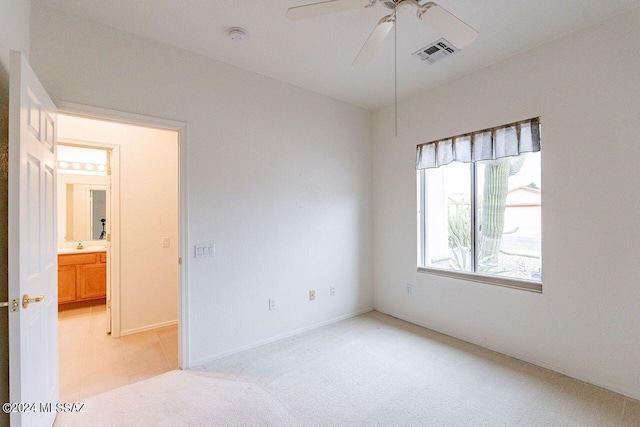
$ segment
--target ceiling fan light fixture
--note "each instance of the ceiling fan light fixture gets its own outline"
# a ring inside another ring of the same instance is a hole
[[[392,11],[390,15],[383,17],[377,24],[360,50],[352,64],[354,66],[364,66],[370,63],[391,31],[396,27],[396,14],[408,14],[417,8],[417,17],[433,30],[440,34],[444,38],[436,42],[444,46],[433,47],[433,52],[428,45],[424,51],[419,51],[413,54],[422,60],[431,63],[436,61],[435,53],[441,51],[445,57],[449,54],[454,53],[473,42],[479,33],[446,10],[433,2],[429,2],[423,5],[418,2],[422,0],[328,0],[289,8],[285,15],[292,21],[312,18],[324,15],[356,9],[361,7],[369,8],[380,2],[383,6]],[[397,37],[395,37],[394,60],[394,70],[396,137],[398,124],[397,59]]]
[[[403,0],[398,3],[395,9],[397,13],[402,14],[410,12],[415,8],[419,8],[421,6],[414,0]]]

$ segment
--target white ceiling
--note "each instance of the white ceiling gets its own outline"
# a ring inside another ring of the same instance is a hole
[[[370,65],[364,68],[352,67],[351,63],[376,23],[389,12],[383,5],[295,22],[289,21],[285,16],[287,8],[320,0],[38,0],[44,4],[130,32],[178,47],[370,109],[375,109],[394,102],[394,36],[393,31]],[[398,17],[397,32],[398,97],[402,99],[490,64],[532,47],[585,27],[640,5],[640,0],[439,0],[439,4],[478,30],[480,34],[474,43],[455,55],[433,65],[424,64],[411,56],[413,52],[439,38],[412,14]],[[232,26],[244,27],[249,37],[242,43],[232,42],[225,33]]]

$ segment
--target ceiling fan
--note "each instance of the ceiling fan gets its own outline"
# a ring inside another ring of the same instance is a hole
[[[299,20],[361,8],[370,8],[379,2],[388,9],[393,10],[390,14],[382,18],[375,27],[353,62],[353,66],[364,66],[369,64],[396,23],[396,16],[399,12],[403,14],[416,10],[416,16],[429,27],[441,35],[458,49],[462,49],[472,43],[478,35],[477,31],[461,20],[434,2],[429,2],[422,4],[417,0],[331,0],[289,8],[286,15],[290,20]]]

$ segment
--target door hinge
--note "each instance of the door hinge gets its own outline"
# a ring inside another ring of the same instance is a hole
[[[109,301],[111,300],[107,301],[107,309],[111,309],[111,301]]]
[[[108,167],[107,170],[107,174],[109,177],[112,173],[111,167]]]
[[[111,233],[107,233],[106,240],[107,242],[111,242]]]
[[[182,257],[179,257],[178,262],[179,265],[182,265]]]

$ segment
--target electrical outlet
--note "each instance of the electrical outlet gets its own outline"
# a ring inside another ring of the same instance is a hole
[[[412,293],[412,284],[408,283],[406,284],[405,285],[405,290],[407,294],[411,295]]]
[[[335,296],[335,288],[336,287],[332,286],[330,288],[330,296]]]
[[[276,303],[275,299],[269,299],[269,310],[272,311],[276,309]]]
[[[310,290],[309,293],[309,300],[311,301],[315,300],[315,290]]]

